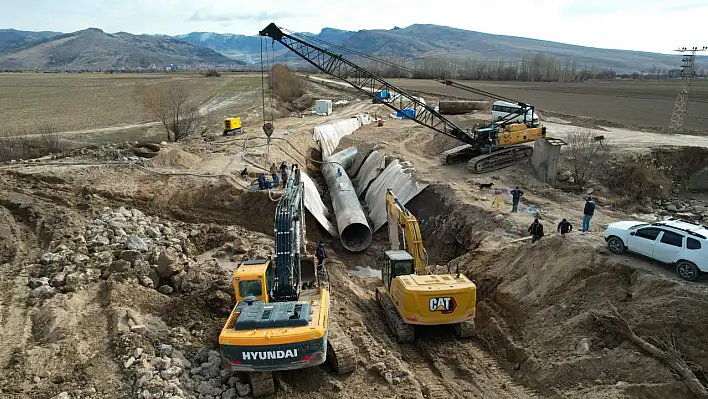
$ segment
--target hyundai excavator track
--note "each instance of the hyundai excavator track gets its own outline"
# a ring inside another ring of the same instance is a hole
[[[356,350],[350,338],[344,332],[336,321],[330,318],[328,325],[328,338],[327,361],[336,373],[341,375],[355,371],[357,361]]]
[[[248,376],[252,391],[253,397],[261,397],[273,394],[275,390],[274,378],[273,377],[272,372],[252,372],[247,374]]]

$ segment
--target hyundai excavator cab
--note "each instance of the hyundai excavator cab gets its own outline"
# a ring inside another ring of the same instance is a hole
[[[314,257],[308,254],[306,246],[303,195],[303,186],[298,169],[288,180],[285,191],[276,208],[274,254],[273,258],[248,260],[242,263],[234,272],[234,288],[237,301],[220,334],[219,341],[222,357],[230,363],[235,371],[247,372],[254,396],[258,397],[274,393],[275,389],[272,372],[306,368],[329,362],[338,374],[348,373],[354,370],[356,363],[355,351],[351,341],[338,326],[334,313],[330,311],[330,293],[325,281],[320,281],[315,271]]]
[[[377,288],[377,298],[383,307],[388,324],[400,342],[413,342],[415,333],[414,326],[451,325],[455,336],[462,338],[471,336],[474,332],[474,321],[476,305],[476,285],[464,275],[458,273],[441,275],[429,274],[427,263],[427,256],[423,246],[418,223],[415,217],[406,209],[389,188],[386,198],[389,232],[392,249],[385,252],[385,263],[382,267],[382,278],[383,286]]]

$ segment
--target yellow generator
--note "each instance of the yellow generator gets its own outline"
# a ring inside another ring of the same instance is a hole
[[[377,288],[377,298],[383,307],[388,324],[395,334],[399,342],[412,342],[414,338],[414,326],[451,325],[456,338],[470,337],[474,332],[474,321],[476,306],[476,284],[460,273],[454,274],[436,275],[428,273],[427,258],[417,220],[389,189],[386,196],[389,232],[392,249],[385,252],[385,263],[382,268],[382,287]],[[399,249],[399,235],[402,239],[403,249]]]
[[[242,133],[241,118],[239,117],[228,117],[224,119],[224,127],[223,134],[224,136],[230,133],[234,133],[236,135]]]

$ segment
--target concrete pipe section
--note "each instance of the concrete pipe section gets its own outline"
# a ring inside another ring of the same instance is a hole
[[[325,158],[322,168],[322,172],[329,189],[337,222],[337,226],[341,242],[345,249],[354,252],[361,252],[370,245],[372,238],[372,232],[357,196],[355,189],[345,170],[352,165],[357,154],[357,148],[351,147]]]

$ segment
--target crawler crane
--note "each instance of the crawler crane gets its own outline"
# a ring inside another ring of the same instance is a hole
[[[272,22],[266,28],[259,32],[260,36],[269,37],[293,52],[321,71],[346,83],[378,103],[402,114],[406,114],[408,118],[437,132],[456,139],[465,144],[442,153],[442,163],[447,164],[468,160],[469,169],[474,173],[482,173],[510,166],[532,155],[533,148],[524,144],[546,136],[546,129],[533,115],[533,107],[481,90],[447,80],[440,81],[453,87],[496,99],[512,102],[520,105],[524,116],[530,108],[530,118],[523,118],[523,122],[518,122],[518,113],[499,121],[494,121],[483,128],[463,130],[422,100],[412,95],[330,50],[321,47],[310,42],[324,43],[336,47],[343,48],[299,33],[286,33]],[[395,99],[388,101],[381,101],[382,93],[396,93]]]

